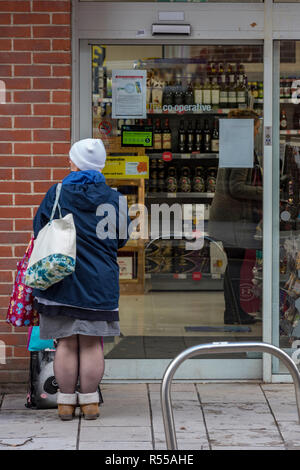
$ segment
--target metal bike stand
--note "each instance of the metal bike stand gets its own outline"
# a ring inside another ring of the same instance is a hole
[[[167,368],[163,377],[161,388],[161,401],[162,411],[167,447],[168,450],[177,450],[177,444],[170,390],[173,377],[177,369],[185,360],[204,353],[214,354],[223,353],[248,352],[252,351],[269,353],[280,359],[288,369],[293,379],[295,389],[296,401],[298,412],[299,425],[300,423],[300,374],[293,360],[282,350],[270,344],[261,342],[242,342],[244,343],[234,342],[230,343],[226,342],[214,343],[196,345],[185,350],[176,357],[172,361]]]

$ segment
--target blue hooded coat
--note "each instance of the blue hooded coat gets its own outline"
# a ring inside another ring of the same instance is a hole
[[[61,209],[62,217],[69,213],[73,214],[76,231],[76,267],[73,273],[44,291],[37,289],[32,290],[34,296],[74,307],[78,307],[76,317],[86,319],[88,310],[84,311],[79,309],[102,310],[90,319],[113,321],[118,320],[118,312],[112,312],[118,308],[119,294],[119,269],[117,261],[117,250],[125,245],[128,239],[128,229],[130,222],[126,200],[119,192],[109,187],[105,182],[104,176],[99,172],[92,170],[72,172],[62,181],[62,187],[59,202]],[[46,194],[35,216],[33,224],[34,236],[46,225],[50,218],[55,198],[57,185],[53,185]],[[105,238],[99,238],[100,230],[107,232],[108,226],[113,234]],[[58,207],[54,217],[59,217]],[[106,209],[110,209],[109,215]]]

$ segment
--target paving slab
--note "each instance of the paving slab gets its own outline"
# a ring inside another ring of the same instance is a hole
[[[0,440],[0,451],[3,450],[76,450],[76,438],[62,438],[64,437],[56,438],[45,438],[35,437],[28,441],[25,439],[4,439]]]
[[[125,442],[117,441],[115,442],[80,442],[79,446],[79,450],[133,450],[137,451],[142,450],[153,450],[153,445],[149,442]]]
[[[278,424],[280,432],[288,449],[292,449],[299,450],[300,448],[300,426],[298,421],[293,421],[285,422],[279,421]]]
[[[105,427],[108,426],[151,426],[150,414],[148,396],[137,396],[133,397],[123,396],[117,396],[112,394],[105,398],[105,403],[100,406],[100,416],[98,420],[81,420],[81,426],[93,426],[100,421],[101,425]]]
[[[82,426],[80,430],[80,442],[127,442],[131,443],[140,442],[146,442],[151,443],[152,441],[151,427],[123,426],[106,426],[105,428],[99,424],[94,426]]]
[[[177,442],[177,446],[178,450],[210,450],[208,442],[207,442],[204,437],[203,439],[195,440],[186,440],[178,439]],[[155,444],[155,449],[153,450],[167,450],[166,443],[165,441],[156,441]]]
[[[195,384],[193,383],[176,383],[172,382],[171,387],[171,392],[196,392]],[[161,384],[157,383],[149,383],[148,386],[150,392],[160,392],[161,386]]]
[[[245,429],[260,428],[264,430],[268,428],[276,430],[276,424],[267,404],[263,404],[257,403],[253,404],[247,403],[243,404],[240,403],[236,404],[209,404],[203,405],[203,409],[208,432],[212,429]]]
[[[196,433],[195,438],[198,433],[205,433],[205,428],[203,416],[200,403],[195,401],[191,401],[173,400],[173,411],[175,427],[176,431],[184,431],[192,434]],[[159,399],[151,397],[152,417],[152,423],[154,435],[158,432],[163,432],[164,430],[163,420],[160,403]]]
[[[285,445],[277,429],[275,428],[271,430],[269,429],[263,430],[259,428],[243,429],[244,428],[238,429],[216,430],[216,429],[209,431],[209,441],[213,450],[217,447],[234,447],[242,449],[264,447],[265,449],[283,446]]]
[[[25,406],[26,402],[26,394],[6,394],[4,397],[1,408],[1,410],[23,410],[27,408]]]
[[[197,384],[196,386],[200,396],[201,403],[247,403],[247,402],[254,403],[265,403],[266,399],[259,385],[260,384],[230,384],[226,383],[222,384],[218,383],[212,383],[208,384]]]
[[[43,437],[55,438],[77,436],[79,420],[78,417],[69,422],[60,421],[57,415],[57,410],[28,410],[22,411],[18,410],[14,411],[0,411],[0,439],[11,438],[16,438]]]

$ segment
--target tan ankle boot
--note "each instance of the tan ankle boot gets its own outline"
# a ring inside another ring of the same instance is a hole
[[[93,393],[89,393],[85,394],[81,393],[78,393],[79,402],[81,410],[85,419],[90,420],[96,419],[100,415],[99,410],[99,395],[98,391]]]
[[[58,413],[60,418],[65,421],[72,420],[75,415],[75,411],[77,403],[77,395],[76,393],[72,394],[65,394],[58,391],[57,396]]]

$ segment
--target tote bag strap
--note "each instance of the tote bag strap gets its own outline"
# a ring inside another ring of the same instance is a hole
[[[62,218],[61,210],[60,206],[58,202],[60,196],[62,185],[62,183],[58,183],[56,189],[56,196],[52,211],[50,219],[50,223],[53,220],[57,206],[58,206],[59,212],[59,217]]]

